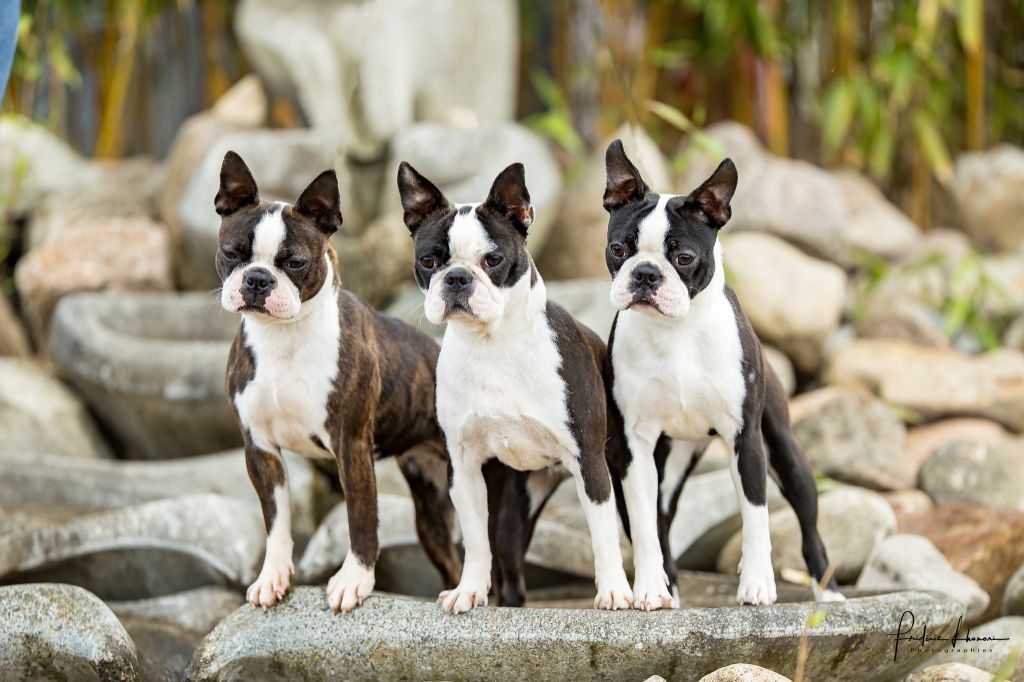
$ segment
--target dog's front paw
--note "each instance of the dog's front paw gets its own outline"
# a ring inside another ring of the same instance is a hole
[[[265,562],[259,575],[253,584],[249,586],[246,595],[246,600],[255,607],[267,608],[283,598],[290,585],[290,575],[295,571],[290,559],[286,561],[277,561]]]
[[[748,558],[745,555],[741,562],[739,587],[737,593],[737,603],[741,605],[746,604],[773,604],[777,598],[775,578],[769,552],[767,555]]]
[[[633,602],[633,593],[630,589],[629,584],[624,574],[613,579],[598,581],[598,593],[594,601],[594,607],[598,609],[614,610],[629,609]]]
[[[329,581],[327,587],[327,597],[329,605],[333,613],[341,612],[346,613],[351,611],[358,606],[372,593],[375,582],[375,577],[373,567],[368,568],[354,555],[349,552],[341,568]]]
[[[443,612],[452,614],[465,613],[475,607],[487,606],[487,595],[490,587],[484,582],[472,583],[463,579],[455,589],[442,591],[436,601],[442,604]]]
[[[634,582],[633,595],[633,608],[638,610],[651,611],[661,609],[678,608],[678,601],[668,589],[668,578],[662,570],[654,575],[637,576]]]

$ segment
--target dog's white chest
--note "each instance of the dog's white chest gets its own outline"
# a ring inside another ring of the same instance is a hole
[[[247,429],[256,444],[262,447],[284,448],[308,457],[330,457],[332,453],[320,447],[318,442],[330,449],[331,441],[326,428],[328,399],[333,389],[338,370],[339,325],[336,314],[294,330],[278,325],[263,325],[246,322],[246,340],[255,360],[255,373],[252,379],[235,397],[235,404],[243,427]]]
[[[437,401],[439,422],[451,445],[461,448],[466,455],[485,459],[496,458],[517,470],[537,470],[578,453],[578,447],[568,427],[565,384],[559,373],[560,360],[550,329],[544,325],[530,333],[487,343],[467,339],[450,330],[446,335],[439,355]]]
[[[707,438],[713,430],[727,436],[737,432],[742,422],[742,408],[745,395],[742,351],[731,306],[723,297],[723,306],[698,320],[685,320],[677,326],[664,325],[661,320],[650,320],[644,313],[631,311],[620,314],[612,354],[615,376],[614,394],[624,417],[636,424],[643,423],[678,440],[697,440]]]

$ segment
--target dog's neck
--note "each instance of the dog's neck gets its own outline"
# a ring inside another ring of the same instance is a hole
[[[310,332],[325,325],[330,319],[338,317],[337,292],[340,282],[335,272],[334,262],[330,253],[325,253],[324,257],[327,262],[327,272],[323,283],[317,293],[301,305],[299,312],[295,317],[287,320],[278,319],[265,315],[242,312],[243,324],[247,332],[265,335],[295,335],[300,338],[310,336]]]
[[[531,335],[540,332],[546,333],[547,327],[545,320],[547,301],[546,286],[530,257],[530,266],[517,282],[509,288],[503,314],[499,319],[489,323],[484,323],[472,318],[459,318],[449,322],[448,329],[458,337],[468,341],[482,342],[486,343]]]

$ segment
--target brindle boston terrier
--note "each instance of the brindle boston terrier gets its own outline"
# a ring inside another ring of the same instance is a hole
[[[430,338],[400,321],[377,313],[367,303],[341,288],[329,238],[342,223],[337,180],[333,170],[320,174],[293,204],[261,201],[252,175],[237,153],[226,153],[214,206],[222,217],[216,266],[223,283],[221,301],[225,310],[242,313],[242,321],[228,360],[226,388],[244,437],[247,468],[260,500],[268,533],[264,565],[246,597],[254,605],[268,607],[284,596],[293,570],[289,491],[282,448],[310,458],[335,458],[347,505],[350,547],[341,569],[328,581],[327,596],[331,610],[347,612],[363,602],[374,588],[374,566],[378,553],[378,524],[374,458],[396,454],[413,495],[418,536],[448,587],[459,581],[461,562],[453,541],[453,513],[447,490],[447,459],[435,415],[434,392],[438,347]]]
[[[465,565],[459,585],[439,596],[445,611],[458,613],[486,604],[491,578],[492,547],[521,556],[526,544],[509,548],[494,539],[494,511],[514,501],[488,485],[487,468],[499,463],[517,470],[518,490],[534,505],[542,504],[550,488],[544,482],[561,476],[562,467],[571,473],[591,531],[598,594],[594,605],[605,609],[629,608],[632,597],[622,564],[612,483],[605,457],[607,403],[602,373],[606,350],[600,338],[547,298],[545,287],[526,248],[527,231],[533,217],[522,164],[513,164],[499,174],[484,203],[455,205],[407,163],[402,163],[397,176],[406,223],[414,237],[417,282],[426,295],[424,313],[432,323],[448,322],[437,367],[438,419],[445,433],[453,469],[451,494],[465,541]],[[526,521],[509,514],[497,520],[499,534],[524,526]]]
[[[636,608],[653,609],[678,606],[675,569],[667,535],[685,478],[712,437],[721,436],[732,450],[731,470],[738,496],[742,522],[742,556],[737,602],[766,605],[776,599],[766,504],[767,466],[796,513],[802,532],[804,557],[813,580],[821,581],[829,562],[816,527],[817,499],[812,473],[790,429],[786,397],[781,384],[762,356],[761,346],[734,293],[726,286],[718,232],[731,216],[730,202],[739,177],[731,160],[726,159],[706,182],[686,196],[660,195],[649,189],[617,139],[609,146],[606,156],[607,183],[603,204],[610,214],[606,260],[613,281],[609,298],[618,311],[609,342],[613,399],[622,420],[627,448],[608,450],[622,459],[611,462],[622,513],[634,546]],[[833,579],[817,598],[827,600],[842,599]],[[670,452],[669,438],[677,442]]]

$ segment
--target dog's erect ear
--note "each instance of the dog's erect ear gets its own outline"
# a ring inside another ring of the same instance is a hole
[[[414,234],[421,224],[435,211],[448,207],[449,203],[440,190],[408,163],[404,161],[399,166],[397,178],[398,186],[404,213],[404,221],[410,232]]]
[[[227,216],[246,206],[258,203],[258,189],[251,173],[241,157],[233,151],[228,151],[223,160],[220,175],[220,187],[215,199],[215,209],[220,216]]]
[[[522,163],[513,163],[498,174],[492,186],[484,206],[510,219],[517,230],[525,236],[534,219],[534,210],[530,202],[530,197],[525,181],[525,170]]]
[[[297,212],[314,220],[318,227],[330,236],[341,226],[343,219],[340,207],[340,196],[336,174],[334,170],[327,170],[320,174],[309,184],[296,201],[294,207]]]
[[[689,195],[689,199],[694,202],[699,209],[708,219],[710,225],[716,229],[724,226],[731,216],[730,202],[736,188],[738,180],[737,169],[730,158],[725,158],[711,176],[698,188]]]
[[[639,172],[626,155],[621,140],[616,139],[609,146],[606,152],[606,172],[607,178],[603,201],[604,208],[609,212],[630,202],[642,199],[648,190],[647,186]]]

